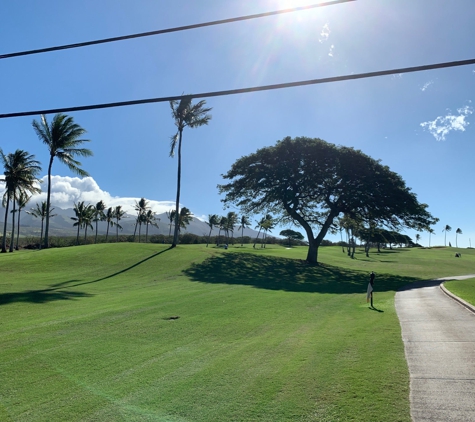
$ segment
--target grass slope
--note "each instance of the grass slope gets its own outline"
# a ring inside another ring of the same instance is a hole
[[[365,421],[370,420],[409,421],[408,376],[399,324],[394,307],[394,290],[416,279],[470,273],[475,257],[464,251],[464,262],[451,260],[453,250],[396,250],[350,260],[337,248],[321,248],[322,265],[315,267],[304,263],[305,248],[284,249],[279,247],[262,249],[235,248],[225,251],[200,246],[182,246],[169,251],[164,245],[138,244],[107,244],[0,255],[0,334],[3,342],[0,351],[0,421],[13,421]],[[370,270],[377,272],[375,302],[378,311],[368,309],[365,299],[367,276]]]
[[[470,279],[460,280],[453,280],[445,282],[444,285],[448,290],[457,296],[463,299],[467,302],[475,306],[475,278]]]

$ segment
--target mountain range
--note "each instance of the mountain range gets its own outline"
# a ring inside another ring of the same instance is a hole
[[[49,232],[50,236],[74,236],[77,232],[77,228],[73,227],[74,221],[70,218],[75,216],[74,212],[72,208],[65,209],[55,208],[53,212],[54,217],[50,217]],[[20,235],[39,236],[41,229],[41,219],[35,218],[23,210],[20,216],[21,220]],[[181,234],[190,233],[201,236],[207,236],[209,233],[209,226],[204,222],[195,217],[186,228],[181,230]],[[166,213],[156,215],[158,227],[149,226],[148,233],[149,235],[163,234],[168,235],[170,231],[170,225]],[[136,217],[135,215],[126,214],[119,222],[123,229],[118,231],[121,234],[129,235],[134,233]],[[98,222],[98,234],[106,234],[107,228],[106,222]],[[244,236],[257,237],[258,231],[247,228],[244,231]],[[0,227],[3,229],[5,210],[0,206]],[[241,231],[235,227],[234,237],[241,237]],[[116,227],[109,227],[109,235],[116,234]],[[211,235],[218,235],[219,229],[214,226]],[[145,234],[145,225],[141,229],[142,234]],[[88,233],[94,232],[89,229]],[[84,234],[84,229],[80,231]],[[9,218],[9,227],[11,221]],[[95,223],[93,225],[95,231]]]

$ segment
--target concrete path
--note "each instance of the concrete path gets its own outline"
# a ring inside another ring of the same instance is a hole
[[[445,294],[439,285],[445,280],[475,278],[475,274],[466,276],[450,277],[426,282],[416,283],[396,293],[396,310],[401,324],[403,341],[410,374],[410,391],[411,413],[413,421],[458,421],[475,421],[475,313],[465,307]]]

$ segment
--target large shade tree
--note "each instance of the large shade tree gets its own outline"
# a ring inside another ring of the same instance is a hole
[[[75,157],[86,157],[94,155],[91,150],[82,147],[82,144],[91,141],[81,138],[87,131],[73,121],[73,117],[58,112],[49,124],[45,115],[41,115],[40,121],[33,120],[32,125],[39,139],[47,146],[49,153],[47,198],[46,197],[47,206],[46,210],[49,211],[51,198],[51,177],[53,161],[56,158],[68,167],[70,171],[82,177],[88,176],[87,172],[81,168],[81,162],[77,161]],[[45,222],[44,246],[48,248],[49,224],[49,214],[47,214]]]
[[[408,227],[418,230],[427,229],[435,220],[427,210],[427,205],[419,203],[416,196],[406,185],[402,177],[366,154],[352,148],[332,144],[319,139],[301,137],[293,139],[287,137],[273,146],[260,149],[255,153],[239,158],[223,177],[229,183],[217,186],[224,196],[224,205],[235,204],[245,213],[255,213],[270,212],[279,217],[288,216],[306,231],[309,246],[306,260],[311,263],[318,263],[318,249],[325,236],[337,217],[341,214],[383,227],[393,228]]]
[[[2,149],[0,149],[0,159],[4,168],[4,176],[0,181],[5,183],[5,191],[2,200],[5,211],[4,226],[1,252],[7,252],[6,247],[6,240],[8,216],[10,201],[13,205],[12,222],[12,232],[9,251],[13,252],[15,223],[16,203],[20,195],[30,193],[39,193],[38,182],[37,176],[41,170],[40,163],[33,158],[36,157],[23,150],[17,149],[14,153],[4,154]]]
[[[205,107],[206,101],[202,100],[195,104],[192,103],[192,96],[187,96],[178,101],[176,100],[170,101],[170,105],[177,130],[176,134],[171,137],[170,157],[174,156],[176,147],[178,150],[177,185],[175,212],[175,224],[173,241],[171,247],[176,247],[180,228],[179,221],[179,209],[181,185],[182,139],[183,131],[185,127],[196,128],[207,124],[212,116],[208,114],[211,109]]]

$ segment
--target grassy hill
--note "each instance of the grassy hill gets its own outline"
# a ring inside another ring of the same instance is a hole
[[[306,248],[231,248],[226,251],[197,245],[166,249],[166,244],[97,244],[95,245],[38,251],[25,251],[0,256],[0,334],[2,341],[0,352],[0,421],[366,421],[370,420],[409,421],[409,382],[399,324],[394,307],[394,293],[397,288],[415,280],[474,272],[475,252],[464,249],[462,259],[453,258],[456,249],[399,249],[365,257],[361,252],[353,261],[335,247],[320,249],[321,266],[309,266],[304,261]],[[376,271],[375,311],[369,309],[364,298],[370,270]]]

